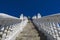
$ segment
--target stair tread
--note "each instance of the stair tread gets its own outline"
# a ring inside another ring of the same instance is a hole
[[[24,40],[40,40],[40,37],[22,37],[20,38],[17,39]]]

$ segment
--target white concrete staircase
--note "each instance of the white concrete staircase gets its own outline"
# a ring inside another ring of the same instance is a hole
[[[24,29],[19,35],[16,39],[17,40],[40,40],[39,34],[36,30],[32,23],[31,22],[30,20],[27,25]]]

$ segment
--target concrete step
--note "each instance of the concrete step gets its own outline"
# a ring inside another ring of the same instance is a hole
[[[15,40],[40,40],[40,37],[20,37]]]
[[[38,37],[38,34],[21,34],[18,36],[25,37]]]
[[[35,32],[31,31],[27,31],[29,32],[24,31],[20,33],[23,34],[37,34],[37,32],[33,31]]]

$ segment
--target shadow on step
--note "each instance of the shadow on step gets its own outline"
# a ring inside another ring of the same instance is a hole
[[[45,34],[38,30],[38,29],[34,23],[32,22],[35,27],[36,31],[37,30],[39,34],[40,40],[47,40],[47,36],[43,35]]]

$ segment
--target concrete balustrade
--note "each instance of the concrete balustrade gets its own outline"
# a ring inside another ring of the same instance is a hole
[[[33,22],[39,30],[40,31],[41,31],[47,36],[47,40],[60,40],[60,14],[58,15],[52,15],[44,17],[38,18],[33,19]]]
[[[27,17],[22,15],[21,17],[20,15],[20,18],[15,17],[2,13],[0,13],[0,40],[15,40],[15,39],[17,36],[23,29],[26,25],[28,21],[28,18]]]
[[[0,40],[9,40],[7,39],[11,40],[15,40],[16,37],[19,32],[20,34],[20,30],[21,32],[24,27],[22,26],[25,26],[27,23],[26,19],[25,21],[23,21],[20,23],[14,24],[6,27],[6,30],[5,28],[4,32],[2,36],[2,39]],[[2,33],[1,32],[1,34],[2,34]]]
[[[6,28],[2,27],[0,34],[0,39],[3,40],[15,40],[15,39],[22,30],[23,30],[24,26],[26,26],[26,25],[28,21],[29,20],[26,20],[22,21],[22,22],[11,25],[7,25],[7,27]]]

